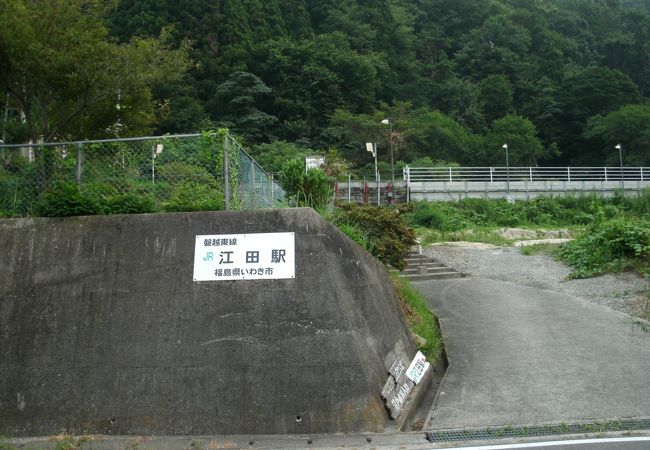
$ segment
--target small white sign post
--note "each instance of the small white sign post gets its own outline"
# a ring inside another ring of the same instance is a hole
[[[261,233],[256,234],[206,235],[196,236],[194,262],[194,281],[221,281],[275,279],[295,279],[295,233]]]
[[[407,376],[413,383],[418,384],[428,369],[431,363],[427,362],[426,357],[425,357],[419,350],[416,355],[407,369],[406,374]]]

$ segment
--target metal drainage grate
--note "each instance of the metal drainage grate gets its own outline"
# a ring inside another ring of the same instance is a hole
[[[626,420],[600,421],[576,423],[565,423],[537,426],[516,426],[496,427],[481,429],[465,429],[430,431],[426,432],[426,439],[431,443],[502,439],[507,438],[540,437],[555,435],[578,434],[586,434],[625,431],[650,430],[650,419],[630,419]]]

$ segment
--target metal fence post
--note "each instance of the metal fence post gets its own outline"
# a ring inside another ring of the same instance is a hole
[[[250,166],[250,189],[251,193],[250,204],[251,208],[255,208],[255,161],[251,159]]]
[[[82,180],[82,169],[83,147],[83,143],[79,142],[77,145],[76,162],[76,181],[78,185],[80,185]]]
[[[351,174],[349,174],[348,177],[348,203],[351,203]]]
[[[381,184],[380,186],[381,180],[381,176],[378,171],[377,176],[377,206],[381,206],[381,202],[380,198],[381,192]]]
[[[411,170],[409,166],[406,166],[406,203],[410,203],[411,201]]]
[[[151,151],[151,169],[152,183],[155,183],[155,145],[153,145]]]
[[[229,136],[227,133],[224,138],[223,149],[223,168],[224,188],[225,202],[224,206],[226,211],[230,209],[230,190],[229,167]]]
[[[568,182],[571,182],[571,178],[570,167],[567,167],[567,174]]]

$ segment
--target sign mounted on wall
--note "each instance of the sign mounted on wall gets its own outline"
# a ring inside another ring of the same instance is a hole
[[[222,281],[272,279],[295,279],[295,233],[259,233],[258,234],[196,235],[194,262],[194,281]]]

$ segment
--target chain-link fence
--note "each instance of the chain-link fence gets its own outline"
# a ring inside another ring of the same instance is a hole
[[[110,205],[133,203],[134,199],[149,206],[150,211],[182,211],[265,208],[283,206],[285,192],[226,131],[212,133],[76,142],[0,146],[0,216],[20,216],[39,215],[39,206],[46,202],[47,193],[55,192],[63,186],[74,187],[65,191],[105,207],[104,212],[110,212]]]

